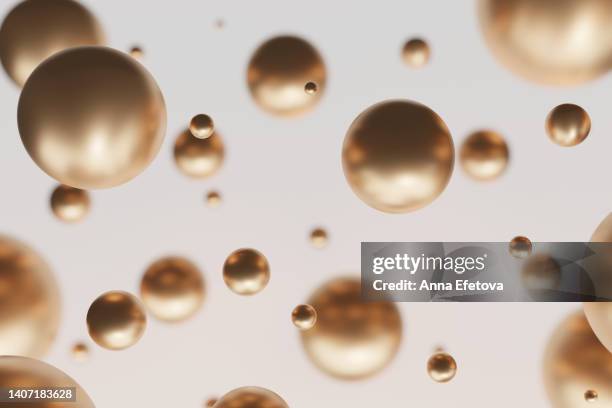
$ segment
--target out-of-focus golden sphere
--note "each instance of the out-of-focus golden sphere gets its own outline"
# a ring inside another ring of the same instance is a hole
[[[326,230],[322,228],[316,228],[311,231],[310,236],[310,241],[312,245],[316,248],[323,248],[327,245],[328,241],[328,234]]]
[[[612,242],[612,213],[609,213],[602,221],[598,226],[594,232],[591,237],[591,242],[602,242],[600,243]]]
[[[142,279],[140,288],[142,300],[148,311],[158,319],[169,322],[176,322],[184,320],[195,314],[203,303],[205,292],[205,284],[200,270],[189,260],[179,257],[166,257],[158,260],[148,267]]]
[[[0,403],[1,407],[46,408],[68,407],[73,408],[95,408],[95,406],[86,392],[76,381],[58,369],[41,361],[25,357],[11,356],[0,356],[0,386],[3,390],[24,388],[31,389],[44,389],[73,388],[76,393],[74,401],[62,403],[60,402],[51,402],[43,399],[33,400],[22,403]]]
[[[463,142],[460,153],[460,161],[463,169],[469,176],[477,180],[484,181],[492,180],[498,178],[506,169],[509,159],[509,150],[503,137],[499,134],[495,132],[487,130],[481,130],[473,133]]]
[[[240,387],[242,388],[235,389],[226,394],[218,400],[214,406],[216,408],[290,408],[287,404],[280,396],[273,392],[264,388],[258,387]]]
[[[532,255],[526,260],[522,270],[522,281],[525,288],[529,290],[554,290],[558,289],[561,283],[561,270],[559,265],[555,259],[546,254],[537,253]]]
[[[561,146],[567,147],[577,145],[584,141],[590,132],[591,125],[591,121],[587,112],[579,106],[572,104],[563,104],[554,108],[547,117],[546,122],[546,130],[550,139],[555,143]]]
[[[479,15],[481,27],[487,44],[497,59],[505,66],[520,76],[542,84],[559,85],[573,85],[582,83],[600,76],[609,71],[612,66],[612,2],[605,0],[479,0]]]
[[[214,406],[218,400],[217,398],[210,398],[205,402],[204,407],[206,408],[210,408],[214,407]]]
[[[211,136],[205,139],[201,139],[194,137],[188,129],[180,134],[175,141],[174,152],[175,163],[180,171],[187,176],[200,179],[210,177],[218,171],[223,163],[225,152],[224,145],[221,137],[218,132],[214,132]]]
[[[586,402],[593,402],[597,401],[598,397],[598,393],[594,390],[587,390],[584,394],[584,398]]]
[[[450,132],[441,118],[432,110],[421,104],[405,100],[393,100],[379,103],[369,108],[358,116],[351,125],[344,140],[342,159],[345,177],[356,195],[368,205],[381,211],[392,213],[402,213],[416,210],[429,204],[442,193],[451,177],[454,163],[454,147]]]
[[[60,185],[55,188],[51,196],[51,208],[55,216],[60,220],[66,222],[76,222],[80,221],[88,214],[91,204],[89,194],[87,191],[64,185]]]
[[[510,254],[516,258],[524,259],[530,256],[533,248],[532,243],[527,237],[521,236],[515,236],[511,241],[509,245],[509,250]]]
[[[301,330],[308,330],[312,328],[316,324],[317,318],[317,312],[311,305],[303,304],[295,307],[292,312],[291,317],[294,325]]]
[[[317,322],[311,329],[301,332],[304,349],[313,363],[324,372],[334,377],[347,380],[361,379],[374,375],[387,366],[396,354],[400,344],[402,333],[402,322],[397,306],[391,302],[366,302],[361,299],[361,284],[358,278],[337,278],[325,284],[314,293],[307,303],[317,311]]]
[[[200,139],[205,139],[210,137],[214,132],[214,124],[213,120],[209,115],[203,114],[199,114],[194,116],[191,120],[189,128],[190,131],[193,136]]]
[[[140,339],[144,332],[146,325],[146,316],[140,301],[134,296],[126,292],[120,291],[109,291],[98,297],[91,305],[87,314],[87,324],[89,333],[92,339],[101,347],[112,350],[119,350],[127,348],[133,345]]]
[[[78,362],[82,362],[86,361],[89,357],[89,348],[85,343],[79,342],[74,344],[71,350],[72,357]]]
[[[262,44],[254,53],[249,63],[247,73],[247,81],[252,97],[261,108],[271,113],[282,116],[293,116],[304,113],[312,109],[322,97],[326,86],[326,70],[324,62],[318,51],[308,42],[300,38],[292,36],[279,36],[271,39]],[[305,84],[310,82],[316,84],[316,93],[305,92]]]
[[[105,47],[80,47],[61,52],[46,60],[30,75],[22,91],[18,108],[18,126],[22,141],[30,156],[43,171],[63,184],[83,189],[109,188],[127,182],[143,171],[156,155],[164,138],[166,122],[166,111],[163,97],[153,77],[135,60],[124,53]]]
[[[37,1],[27,0],[21,2],[11,10],[4,20],[0,29],[0,59],[5,70],[18,86],[23,86],[29,76],[40,63],[57,52],[74,47],[92,45],[105,45],[105,36],[95,17],[83,6],[74,0],[51,0]]]
[[[58,287],[54,277],[48,265],[34,250],[26,245],[8,237],[0,235],[0,355],[22,355],[32,357],[42,357],[48,350],[55,339],[60,320],[60,296]]]
[[[132,48],[131,46],[129,53],[133,58],[140,59],[144,57],[144,50],[139,46],[133,46]]]
[[[239,249],[230,254],[226,260],[223,267],[223,277],[227,287],[235,293],[241,295],[252,295],[257,293],[264,289],[268,283],[270,278],[270,268],[266,257],[261,253],[254,249]]]
[[[581,408],[585,406],[585,390],[597,390],[598,396],[598,406],[605,407],[612,406],[612,354],[602,345],[594,334],[581,311],[573,314],[561,323],[550,338],[544,357],[543,363],[545,387],[553,408]]]
[[[429,62],[430,56],[430,48],[428,44],[422,39],[418,38],[414,38],[406,42],[402,50],[402,56],[404,63],[408,66],[412,68],[420,68],[424,66]]]
[[[222,198],[220,193],[216,191],[211,191],[207,193],[206,197],[206,201],[207,205],[211,208],[216,208],[220,206],[222,202]]]
[[[457,365],[455,359],[450,355],[444,352],[437,352],[429,358],[427,365],[427,370],[430,377],[435,381],[441,383],[449,382],[451,380],[455,377],[457,370]]]

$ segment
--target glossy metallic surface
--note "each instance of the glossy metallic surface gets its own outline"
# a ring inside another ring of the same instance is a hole
[[[509,149],[503,137],[498,133],[487,130],[482,130],[470,134],[466,140],[462,144],[460,152],[460,162],[463,169],[469,176],[476,180],[483,181],[494,180],[504,173],[509,161]]]
[[[91,205],[89,194],[87,191],[64,185],[60,185],[55,188],[51,196],[50,203],[53,214],[60,220],[69,223],[78,222],[84,219],[89,212]]]
[[[228,288],[238,295],[253,295],[264,289],[267,285],[270,279],[270,266],[265,256],[260,252],[254,249],[247,248],[237,250],[230,254],[226,260],[223,267],[223,278]]]
[[[568,147],[577,145],[583,142],[589,134],[591,126],[591,121],[587,112],[579,106],[572,104],[563,104],[554,108],[547,117],[546,122],[546,130],[549,137],[553,142],[561,146]]]

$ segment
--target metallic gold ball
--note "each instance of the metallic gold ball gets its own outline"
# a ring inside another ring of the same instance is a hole
[[[125,183],[143,171],[156,155],[164,138],[166,122],[166,111],[163,97],[153,78],[136,60],[121,52],[105,47],[78,47],[56,54],[42,63],[29,77],[22,91],[18,108],[18,125],[23,143],[31,157],[41,169],[61,183],[83,189],[107,188]]]
[[[316,324],[317,318],[317,312],[311,305],[303,304],[295,307],[292,312],[291,317],[294,325],[301,330],[308,330],[312,328]]]
[[[191,120],[189,129],[192,135],[197,138],[202,139],[208,138],[213,135],[214,131],[214,124],[213,119],[209,116],[205,114],[199,114],[194,116]]]
[[[49,57],[58,52],[74,47],[92,45],[104,45],[105,37],[99,24],[94,16],[78,2],[71,0],[51,0],[37,1],[27,0],[21,2],[11,10],[4,20],[0,29],[0,59],[5,70],[17,85],[23,86],[29,76],[39,64]]]
[[[586,402],[594,402],[598,400],[598,393],[594,390],[587,390],[584,394],[584,398]]]
[[[550,139],[557,144],[565,147],[574,146],[579,144],[586,139],[590,131],[591,125],[591,121],[587,112],[579,106],[572,104],[563,104],[554,108],[549,114],[546,120],[546,130]]]
[[[427,365],[427,370],[430,377],[435,381],[441,383],[447,383],[455,377],[457,370],[457,366],[456,362],[452,356],[444,352],[437,352],[429,358]]]
[[[51,208],[55,216],[60,220],[66,222],[77,222],[82,220],[89,212],[91,204],[89,194],[87,191],[64,185],[60,185],[55,188],[51,196]]]
[[[24,388],[29,389],[43,389],[74,388],[75,396],[75,401],[63,403],[59,402],[50,402],[44,399],[32,400],[30,402],[16,403],[11,403],[5,402],[0,404],[3,407],[44,408],[70,407],[71,408],[95,408],[94,404],[84,389],[73,379],[58,369],[41,361],[25,357],[11,356],[4,355],[0,357],[0,388],[4,390]]]
[[[220,206],[222,202],[222,198],[220,193],[216,191],[211,191],[207,193],[206,199],[207,205],[211,208],[216,208]]]
[[[553,408],[581,408],[585,406],[585,390],[597,390],[598,398],[598,406],[605,407],[612,406],[612,354],[602,345],[594,334],[582,312],[577,312],[562,322],[551,336],[545,352],[543,366],[545,387]]]
[[[428,44],[422,39],[418,38],[414,38],[406,42],[402,50],[402,56],[404,63],[408,66],[412,68],[420,68],[426,65],[429,61],[431,52]]]
[[[325,284],[312,295],[308,302],[317,312],[317,322],[311,329],[301,332],[303,346],[310,360],[322,371],[336,378],[347,380],[361,379],[372,376],[386,367],[396,355],[401,341],[402,333],[402,322],[397,306],[390,302],[366,302],[361,299],[361,287],[360,280],[356,278],[337,278]]]
[[[40,357],[44,356],[55,339],[60,321],[60,295],[57,283],[47,263],[31,248],[11,238],[0,235],[0,355],[20,355],[32,357]]]
[[[144,50],[139,46],[134,46],[130,48],[129,54],[134,58],[140,59],[144,57]]]
[[[187,259],[179,257],[166,257],[158,260],[149,266],[141,280],[140,292],[142,300],[148,311],[158,319],[168,322],[175,322],[182,321],[194,315],[200,308],[203,302],[205,294],[205,285],[203,277],[197,266]]]
[[[612,66],[612,2],[605,0],[479,0],[479,15],[481,27],[487,44],[497,59],[505,66],[520,76],[542,84],[559,85],[573,85],[582,83],[600,76],[609,71]]]
[[[214,406],[218,400],[217,398],[210,398],[205,402],[204,407],[206,408],[210,408],[214,407]]]
[[[223,277],[227,287],[235,293],[241,295],[252,295],[257,293],[264,289],[268,283],[270,278],[270,268],[266,257],[261,253],[254,249],[239,249],[230,254],[226,260],[223,267]]]
[[[320,100],[326,87],[327,75],[324,62],[318,51],[308,42],[300,38],[292,36],[280,36],[268,40],[257,49],[250,60],[247,71],[247,81],[252,97],[261,108],[273,114],[281,116],[293,116],[305,113],[313,108]],[[313,93],[305,92],[305,84],[310,83],[316,84],[317,91]]]
[[[109,291],[98,297],[91,305],[87,314],[87,325],[90,336],[99,346],[111,350],[119,350],[127,348],[135,344],[140,339],[144,332],[146,325],[146,316],[140,301],[134,296],[126,292],[118,291]]]
[[[242,387],[233,390],[221,397],[214,406],[216,408],[290,408],[287,404],[280,396],[273,392],[264,388],[258,387]]]
[[[532,255],[526,260],[522,270],[522,281],[525,288],[529,290],[555,290],[559,288],[561,281],[561,270],[557,261],[547,254],[537,253]]]
[[[326,230],[322,228],[316,228],[311,231],[310,236],[310,241],[312,245],[316,248],[323,248],[327,245],[328,241],[328,234]]]
[[[393,100],[379,103],[369,108],[358,116],[351,125],[344,140],[342,159],[345,177],[356,195],[369,206],[388,213],[402,213],[416,210],[429,204],[442,193],[451,177],[454,163],[454,147],[450,132],[441,118],[433,111],[427,107],[418,103],[405,100]]]
[[[205,139],[199,139],[193,136],[189,130],[185,130],[177,137],[174,148],[174,156],[175,162],[179,170],[185,175],[189,177],[201,179],[209,177],[216,173],[222,165],[224,160],[225,151],[222,139],[218,132],[214,132],[211,136]]]
[[[509,150],[503,137],[499,134],[495,132],[487,130],[481,130],[473,133],[463,142],[460,153],[460,161],[463,169],[469,176],[477,180],[484,181],[494,180],[500,176],[505,170],[508,164],[509,158]]]
[[[85,343],[79,342],[74,344],[71,350],[72,355],[75,360],[79,362],[83,362],[87,360],[89,357],[89,348]]]
[[[314,82],[308,82],[307,84],[306,82],[304,89],[306,93],[311,95],[315,94],[318,90],[318,87],[316,83]]]
[[[517,236],[512,239],[509,245],[509,251],[511,255],[515,257],[520,259],[524,259],[530,256],[532,252],[532,242],[527,237],[521,236]]]

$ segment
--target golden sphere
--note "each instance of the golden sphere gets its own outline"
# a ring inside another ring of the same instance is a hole
[[[509,250],[510,254],[516,258],[524,259],[530,256],[532,252],[532,242],[527,237],[521,236],[517,236],[513,238],[509,245]]]
[[[242,388],[235,389],[226,394],[218,400],[214,406],[216,408],[290,408],[287,404],[280,396],[273,392],[264,388],[258,387],[240,387]]]
[[[17,85],[23,86],[29,76],[39,64],[55,53],[74,47],[92,45],[104,45],[105,38],[101,28],[95,17],[81,4],[72,0],[48,0],[40,1],[24,0],[11,10],[4,20],[0,29],[0,59],[5,70]]]
[[[207,205],[211,208],[216,208],[220,206],[222,202],[222,198],[220,193],[216,191],[211,191],[207,193],[206,199]]]
[[[536,253],[532,255],[526,260],[522,270],[522,281],[525,288],[529,290],[554,290],[558,289],[561,283],[561,270],[557,261],[547,254]]]
[[[317,318],[317,313],[315,309],[311,306],[306,304],[302,304],[295,307],[292,312],[291,317],[294,325],[301,330],[308,330],[312,328],[316,324]]]
[[[24,244],[5,236],[0,235],[0,355],[20,355],[32,357],[40,357],[44,356],[55,339],[60,321],[60,295],[57,283],[47,263],[32,249]]]
[[[402,50],[402,56],[404,63],[408,66],[412,68],[420,68],[426,65],[429,61],[431,52],[428,44],[422,39],[418,38],[414,38],[406,42]]]
[[[316,248],[323,248],[327,245],[328,241],[328,234],[325,229],[321,228],[316,228],[311,231],[310,236],[310,241],[312,245]]]
[[[157,154],[164,137],[166,121],[166,111],[163,97],[152,76],[136,61],[124,53],[105,47],[78,47],[56,54],[42,63],[29,77],[22,91],[18,108],[18,125],[23,143],[30,156],[42,170],[63,184],[83,189],[109,188],[125,183],[143,171]]]
[[[82,220],[88,213],[90,209],[90,199],[89,194],[87,191],[64,185],[60,185],[55,188],[51,196],[51,208],[55,216],[60,220],[66,222],[77,222]]]
[[[316,83],[312,82],[308,82],[307,84],[306,82],[304,89],[306,93],[311,95],[315,94],[318,90],[318,87]]]
[[[210,408],[214,407],[214,406],[218,400],[217,398],[210,398],[205,402],[204,407],[206,408]]]
[[[139,46],[134,46],[130,48],[129,54],[134,58],[140,59],[144,57],[144,50]]]
[[[608,242],[612,242],[612,213],[609,213],[605,219],[600,223],[594,232],[591,237],[591,242],[600,242],[604,243]]]
[[[505,66],[520,76],[542,84],[559,85],[573,85],[582,83],[605,74],[612,67],[612,2],[604,0],[479,0],[479,19],[486,42],[496,58]]]
[[[189,260],[179,257],[166,257],[158,260],[148,267],[142,279],[140,288],[141,298],[148,311],[158,319],[168,322],[176,322],[185,320],[195,314],[200,308],[203,302],[205,293],[205,284],[200,270]]]
[[[429,358],[427,365],[427,370],[430,377],[435,381],[441,383],[447,383],[455,377],[457,370],[457,366],[456,362],[452,356],[444,352],[437,352]]]
[[[337,278],[325,284],[312,295],[308,302],[317,312],[317,322],[310,330],[302,331],[301,335],[304,348],[311,361],[324,372],[339,379],[350,380],[362,379],[376,374],[388,365],[397,353],[402,338],[402,322],[397,306],[391,302],[366,302],[361,299],[361,284],[358,278]]]
[[[585,401],[591,403],[589,402],[593,402],[597,401],[598,397],[598,393],[594,390],[587,390],[584,394]]]
[[[463,169],[469,176],[477,180],[484,181],[488,181],[498,178],[506,169],[509,159],[509,151],[506,143],[503,137],[499,134],[495,132],[487,130],[483,130],[472,133],[463,143],[460,152],[460,161]]]
[[[597,389],[598,401],[601,407],[612,406],[612,355],[597,339],[590,327],[582,312],[577,312],[562,322],[551,336],[545,352],[543,366],[545,387],[553,408],[581,408],[585,406],[585,390]]]
[[[218,132],[214,132],[211,136],[205,139],[200,139],[193,136],[189,130],[185,130],[177,137],[174,148],[174,156],[175,162],[179,170],[185,175],[189,177],[201,179],[209,177],[216,173],[220,168],[223,163],[225,154],[224,146],[221,137]]]
[[[591,121],[587,112],[579,106],[572,104],[563,104],[554,108],[547,117],[546,122],[546,130],[550,139],[555,143],[561,146],[568,147],[577,145],[584,141],[590,132],[591,125]]]
[[[379,103],[369,108],[358,116],[351,125],[344,140],[342,159],[345,177],[356,195],[368,205],[381,211],[392,213],[402,213],[416,210],[429,204],[441,194],[450,180],[454,163],[454,147],[450,132],[440,117],[433,111],[427,107],[418,103],[402,100],[393,100]]]
[[[239,249],[230,254],[226,260],[223,267],[223,277],[227,287],[235,293],[241,295],[252,295],[257,293],[264,289],[268,283],[270,278],[270,270],[268,262],[265,256],[255,249]]]
[[[75,388],[75,401],[62,403],[60,402],[51,402],[40,399],[28,402],[11,404],[7,403],[0,403],[1,407],[46,408],[60,407],[81,408],[95,408],[95,406],[86,392],[76,381],[58,369],[41,361],[25,357],[11,356],[0,356],[0,386],[3,390],[24,388],[31,389],[42,389]]]
[[[84,343],[81,342],[74,344],[71,351],[74,359],[79,362],[83,362],[87,360],[89,357],[89,347]]]
[[[119,350],[127,348],[135,344],[140,339],[144,332],[146,325],[146,316],[140,301],[134,296],[126,292],[118,291],[109,291],[98,297],[91,305],[87,314],[87,324],[89,333],[91,337],[99,346],[111,350]]]
[[[205,139],[210,137],[214,132],[214,124],[213,119],[209,116],[205,114],[199,114],[194,116],[191,120],[189,128],[190,131],[193,136],[200,139]]]
[[[325,90],[327,73],[324,62],[318,51],[308,42],[300,38],[292,36],[279,36],[271,39],[262,44],[254,53],[249,63],[247,71],[247,83],[252,96],[256,103],[263,109],[273,114],[284,116],[293,116],[305,113],[313,108],[320,100]],[[305,84],[310,83],[316,84],[317,91],[313,93],[305,92]]]

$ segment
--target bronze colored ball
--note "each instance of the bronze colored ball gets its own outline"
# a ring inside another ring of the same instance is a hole
[[[327,75],[324,62],[318,51],[308,42],[300,38],[292,36],[281,36],[270,39],[261,45],[254,53],[249,63],[247,73],[247,83],[252,96],[256,103],[263,109],[273,114],[281,116],[293,116],[302,114],[314,108],[321,98],[326,87]],[[317,91],[313,93],[305,92],[305,84],[310,82],[316,84]]]
[[[561,146],[568,147],[577,145],[583,142],[589,134],[591,126],[591,121],[587,112],[579,106],[572,104],[563,104],[554,108],[547,117],[546,122],[546,130],[550,139],[555,143]]]
[[[213,119],[209,116],[205,114],[199,114],[194,116],[191,120],[189,129],[192,135],[197,138],[201,139],[205,139],[210,137],[214,132],[214,124]]]
[[[295,307],[292,312],[291,317],[294,325],[301,330],[308,330],[312,328],[316,324],[317,318],[317,313],[315,309],[311,306],[306,304],[302,304]]]
[[[154,316],[162,321],[171,322],[182,321],[194,315],[200,308],[203,302],[205,294],[205,285],[203,277],[197,266],[187,259],[179,257],[166,257],[158,260],[149,266],[142,278],[140,289],[141,298],[148,311]]]
[[[390,363],[397,353],[402,338],[402,322],[397,306],[391,302],[366,302],[361,299],[361,284],[358,278],[338,278],[326,283],[313,294],[307,303],[317,311],[317,322],[311,329],[301,332],[303,346],[310,360],[325,373],[340,379],[353,380],[370,377],[381,371]]]
[[[422,39],[418,38],[414,38],[406,42],[402,50],[402,56],[404,63],[408,66],[412,68],[421,68],[425,66],[429,62],[431,53],[429,45]]]
[[[495,132],[487,130],[473,132],[463,143],[460,153],[460,162],[465,172],[474,179],[482,181],[487,181],[496,179],[504,172],[508,164],[509,158],[509,150],[505,141],[501,135]]]
[[[306,93],[311,95],[315,94],[318,90],[318,87],[316,83],[312,82],[307,82],[304,88],[304,89]]]
[[[214,132],[211,136],[205,139],[199,139],[193,136],[188,128],[177,137],[174,148],[174,156],[175,162],[179,170],[185,175],[192,178],[200,179],[207,178],[215,174],[220,168],[224,162],[225,151],[222,139],[218,132]]]
[[[220,206],[222,202],[222,198],[220,193],[216,191],[211,191],[207,193],[206,199],[207,205],[211,208],[216,208]]]
[[[558,289],[561,283],[561,270],[559,265],[555,259],[546,254],[537,253],[532,255],[526,260],[522,270],[522,281],[525,288],[529,290],[554,290]]]
[[[0,355],[20,355],[32,357],[41,357],[46,354],[56,337],[60,321],[60,295],[58,285],[48,264],[31,248],[20,242],[8,237],[0,235]]]
[[[218,400],[214,406],[214,408],[289,408],[286,402],[277,394],[264,388],[258,387],[242,387],[233,390],[226,394]]]
[[[510,254],[516,258],[524,259],[530,256],[532,252],[532,242],[527,237],[521,236],[517,236],[513,238],[509,245],[509,250]]]
[[[21,2],[11,10],[4,20],[0,29],[0,59],[5,70],[17,85],[23,86],[30,75],[39,64],[55,53],[74,47],[92,45],[104,45],[105,41],[104,33],[94,15],[77,1],[69,0],[26,0]]]
[[[79,342],[74,344],[71,350],[73,358],[78,362],[82,362],[86,361],[89,357],[89,348],[85,343]]]
[[[146,316],[143,307],[138,299],[134,296],[126,292],[118,291],[109,291],[98,297],[91,305],[87,314],[87,324],[89,333],[91,337],[99,346],[111,350],[119,350],[127,348],[135,344],[143,336],[146,325]]]
[[[210,408],[214,407],[214,406],[218,400],[217,398],[210,398],[205,402],[204,407],[206,408]]]
[[[589,402],[594,402],[598,400],[598,393],[594,390],[587,390],[584,394],[585,401],[591,403]]]
[[[144,50],[139,46],[134,46],[130,49],[129,53],[133,58],[140,59],[144,57]]]
[[[450,132],[441,118],[433,111],[427,107],[418,103],[405,100],[392,100],[379,103],[369,108],[358,116],[351,125],[344,140],[342,160],[345,177],[356,195],[369,206],[388,213],[403,213],[416,210],[429,204],[441,194],[450,180],[454,163],[454,147]]]
[[[429,376],[435,381],[439,383],[447,383],[455,377],[457,370],[457,365],[455,359],[450,355],[444,352],[437,352],[428,360],[427,369]]]
[[[223,267],[223,277],[227,287],[235,293],[241,295],[253,295],[264,289],[268,284],[270,277],[270,268],[266,257],[261,253],[254,249],[239,249],[230,254],[226,260]]]
[[[323,248],[327,245],[328,241],[328,234],[326,230],[322,228],[316,228],[311,231],[310,237],[310,241],[312,245],[316,248]]]
[[[60,185],[55,188],[51,196],[51,208],[55,216],[60,220],[66,222],[77,222],[82,220],[89,212],[91,204],[89,194],[87,191],[64,185]]]

